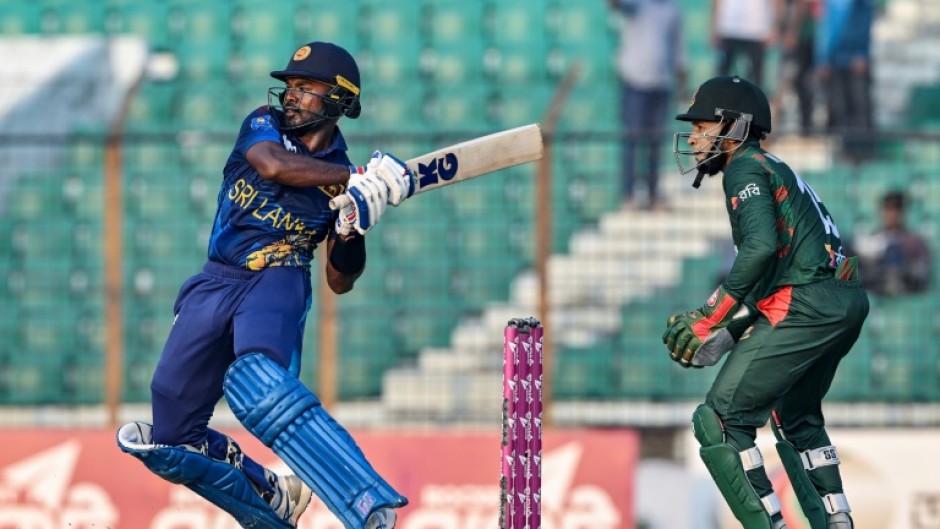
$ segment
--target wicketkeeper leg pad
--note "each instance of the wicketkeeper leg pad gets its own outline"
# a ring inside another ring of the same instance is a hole
[[[733,513],[745,529],[771,529],[775,526],[771,518],[781,510],[781,505],[775,493],[771,493],[762,498],[756,493],[745,472],[763,466],[763,459],[757,447],[740,452],[725,441],[724,431],[720,418],[712,408],[704,404],[697,407],[693,415],[693,430],[696,438],[702,446],[699,451],[700,456],[716,484]]]
[[[840,461],[835,446],[827,446],[799,452],[786,438],[776,419],[771,421],[772,428],[777,439],[776,449],[793,488],[796,497],[804,514],[812,529],[828,529],[830,516],[839,513],[848,513],[852,511],[843,492],[821,495],[813,483],[810,472],[832,472],[832,467],[839,465]]]
[[[121,450],[141,460],[148,469],[165,480],[184,485],[233,516],[242,527],[254,529],[295,529],[294,525],[280,517],[273,509],[271,505],[256,492],[247,476],[239,469],[226,462],[214,459],[193,447],[158,445],[152,444],[152,425],[141,422],[132,422],[121,427],[117,434],[117,443]]]
[[[350,435],[322,407],[319,399],[296,378],[275,362],[262,354],[254,353],[241,356],[231,365],[225,377],[224,392],[233,412],[246,428],[285,461],[340,519],[348,529],[362,529],[371,513],[383,507],[397,508],[407,504],[407,499],[398,493],[376,473]]]

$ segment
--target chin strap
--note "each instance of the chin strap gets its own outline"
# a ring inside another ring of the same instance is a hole
[[[692,188],[698,189],[700,186],[703,179],[705,175],[706,174],[704,170],[700,168],[698,171],[696,176],[692,184]]]

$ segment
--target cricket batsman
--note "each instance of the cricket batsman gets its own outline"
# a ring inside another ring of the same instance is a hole
[[[730,508],[745,529],[785,529],[780,503],[764,469],[762,456],[755,444],[756,430],[771,418],[777,449],[800,506],[812,529],[853,529],[853,524],[840,473],[838,452],[826,432],[821,405],[840,363],[857,339],[869,309],[869,301],[858,280],[857,259],[843,255],[839,229],[818,195],[780,159],[763,149],[760,143],[772,129],[770,105],[760,87],[740,77],[716,77],[701,84],[687,111],[675,118],[691,124],[691,132],[675,134],[674,151],[681,173],[699,171],[693,185],[698,187],[703,177],[721,173],[726,205],[737,253],[729,275],[700,308],[670,316],[663,339],[672,359],[685,368],[711,366],[728,355],[703,403],[692,414],[693,433],[700,445],[701,457]]]
[[[357,118],[360,113],[360,74],[355,60],[345,49],[330,43],[312,42],[297,49],[285,69],[270,73],[285,86],[269,89],[269,103],[246,116],[223,171],[216,215],[204,270],[183,283],[174,307],[175,319],[151,382],[153,423],[131,422],[116,433],[120,449],[141,460],[148,469],[166,480],[184,485],[232,515],[244,528],[295,529],[314,492],[348,529],[393,529],[397,518],[395,510],[408,501],[375,472],[351,436],[322,407],[316,396],[297,379],[306,316],[312,302],[310,268],[318,244],[328,245],[324,270],[327,286],[338,295],[350,291],[366,265],[365,234],[380,221],[387,204],[396,206],[415,192],[415,177],[397,157],[376,152],[366,167],[352,166],[348,158],[346,143],[337,123],[341,117]],[[215,406],[223,395],[243,426],[275,452],[297,474],[277,475],[247,456],[233,439],[207,426]],[[345,192],[352,202],[336,213],[328,207],[330,199]]]

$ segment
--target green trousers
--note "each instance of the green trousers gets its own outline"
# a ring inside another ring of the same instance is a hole
[[[751,331],[742,337],[727,357],[706,398],[706,403],[717,412],[725,427],[727,442],[740,451],[753,447],[757,429],[765,424],[775,409],[790,441],[798,451],[832,445],[825,430],[821,402],[830,387],[840,361],[850,350],[857,339],[869,310],[869,299],[857,280],[828,279],[814,284],[794,286],[775,298],[770,317],[761,316]],[[769,494],[772,489],[763,467],[747,473],[759,496]],[[841,479],[836,476],[826,488],[840,489],[819,491],[823,493],[841,492]]]

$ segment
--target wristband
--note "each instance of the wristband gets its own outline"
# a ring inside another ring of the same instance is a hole
[[[353,275],[359,273],[364,269],[366,260],[366,250],[364,237],[358,236],[353,236],[346,239],[335,237],[333,246],[329,256],[329,263],[339,272],[345,275]]]

